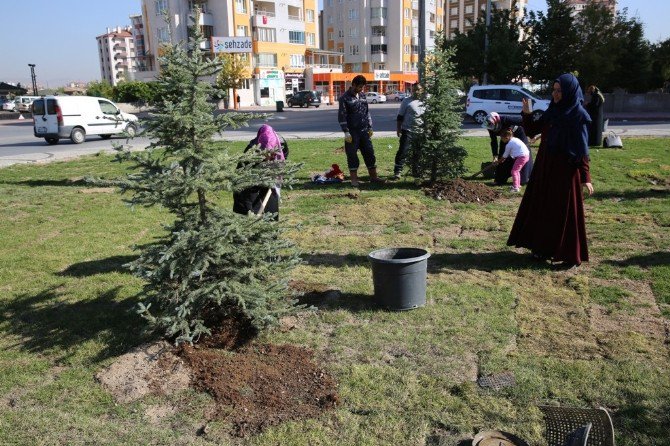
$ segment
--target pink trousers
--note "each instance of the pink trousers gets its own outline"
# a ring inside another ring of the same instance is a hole
[[[512,184],[514,188],[520,188],[520,172],[523,167],[529,160],[529,156],[522,156],[514,159],[514,163],[511,172],[512,180]]]

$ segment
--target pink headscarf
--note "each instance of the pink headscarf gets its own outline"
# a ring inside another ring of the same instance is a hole
[[[281,147],[281,142],[278,136],[271,126],[264,124],[259,129],[257,135],[257,142],[261,148],[266,150],[279,149],[275,151],[275,160],[284,160],[284,156]]]

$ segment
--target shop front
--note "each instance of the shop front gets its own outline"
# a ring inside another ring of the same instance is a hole
[[[418,81],[418,72],[392,72],[384,70],[377,70],[373,73],[313,73],[312,83],[317,90],[324,91],[329,98],[330,103],[334,103],[351,85],[351,82],[354,77],[360,74],[364,76],[367,82],[366,91],[375,91],[383,94],[394,91],[411,91],[411,86]]]
[[[275,105],[276,101],[285,101],[285,82],[283,70],[260,70],[255,75],[254,84],[254,93],[255,103],[262,106],[268,106]]]
[[[305,76],[303,72],[298,73],[285,73],[284,77],[285,79],[285,90],[287,94],[291,94],[300,91],[305,90]]]

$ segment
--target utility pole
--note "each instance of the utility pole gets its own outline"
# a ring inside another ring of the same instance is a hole
[[[425,72],[424,65],[426,49],[426,9],[425,0],[418,0],[419,14],[419,80],[419,84],[423,85],[425,76]]]
[[[485,32],[484,53],[484,66],[483,81],[483,85],[488,85],[488,64],[489,42],[489,36],[491,17],[491,0],[487,0],[486,7],[486,28]]]
[[[32,85],[33,91],[33,95],[36,96],[37,96],[37,87],[36,80],[35,69],[34,71],[36,65],[34,64],[28,64],[29,68],[30,66],[31,73]]]

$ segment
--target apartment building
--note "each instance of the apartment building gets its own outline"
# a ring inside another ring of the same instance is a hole
[[[99,57],[101,73],[101,79],[106,80],[113,85],[117,85],[120,81],[129,79],[129,73],[135,70],[134,57],[134,42],[130,27],[117,27],[113,29],[108,28],[106,33],[96,37],[99,53]]]
[[[318,49],[317,0],[142,0],[142,11],[144,26],[144,52],[157,68],[156,57],[160,55],[160,44],[185,42],[195,6],[199,5],[202,11],[199,24],[205,37],[250,37],[252,41],[252,52],[239,55],[248,62],[249,70],[245,86],[238,91],[242,104],[270,105],[279,100],[285,100],[286,92],[305,88],[307,83],[305,76],[306,62],[306,52],[307,48]],[[203,49],[212,50],[211,41],[203,42]],[[171,22],[171,33],[165,18],[166,12]]]
[[[449,31],[449,35],[453,37],[457,29],[460,33],[464,33],[473,28],[480,17],[485,17],[487,5],[488,1],[491,3],[491,8],[502,9],[510,9],[514,4],[515,0],[451,0],[447,0],[445,5],[446,27]],[[522,19],[528,0],[517,0],[516,4],[518,8],[518,17]]]
[[[610,10],[612,14],[616,14],[617,2],[616,0],[564,0],[573,10],[573,15],[577,14],[581,11],[592,1],[598,4],[602,5],[606,7]]]

